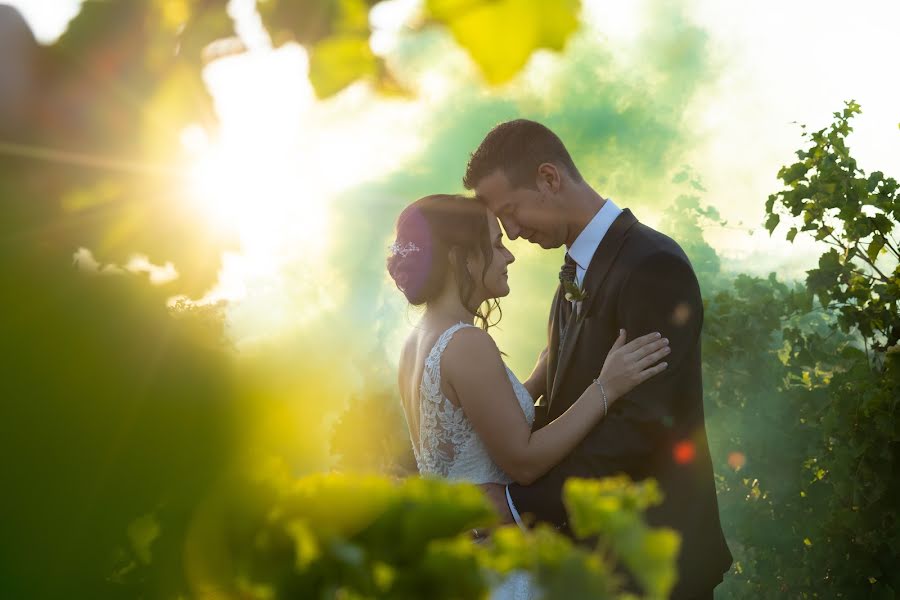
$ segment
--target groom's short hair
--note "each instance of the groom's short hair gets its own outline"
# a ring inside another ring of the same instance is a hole
[[[513,188],[536,188],[536,169],[545,162],[563,166],[574,180],[579,182],[584,181],[565,146],[558,136],[545,126],[534,121],[523,119],[517,119],[499,124],[491,130],[470,157],[463,180],[466,189],[473,190],[483,178],[499,169],[505,174]]]

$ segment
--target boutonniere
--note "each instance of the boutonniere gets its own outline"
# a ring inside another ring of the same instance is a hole
[[[583,286],[578,286],[576,275],[576,263],[567,255],[566,262],[560,270],[559,279],[563,289],[565,299],[571,302],[580,303],[586,299],[587,295]]]
[[[582,302],[587,298],[587,294],[583,286],[579,286],[575,281],[563,280],[562,282],[565,299],[572,302]]]

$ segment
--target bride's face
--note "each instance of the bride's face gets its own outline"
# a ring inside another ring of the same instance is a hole
[[[488,211],[488,229],[490,238],[492,242],[492,252],[490,264],[482,279],[482,273],[484,269],[484,261],[481,256],[469,263],[469,271],[478,288],[473,296],[482,299],[479,303],[485,300],[507,296],[510,291],[508,280],[508,266],[515,261],[515,256],[503,245],[503,234],[498,220],[492,212]]]

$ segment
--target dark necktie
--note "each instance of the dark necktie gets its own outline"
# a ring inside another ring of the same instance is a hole
[[[559,279],[561,284],[565,282],[576,283],[577,270],[576,261],[566,252],[564,262],[559,274]],[[567,311],[564,307],[562,312],[566,317],[564,326],[561,322],[559,347],[562,348],[570,325],[573,320],[573,314],[570,302],[565,301],[569,306]]]
[[[561,268],[559,275],[559,279],[561,283],[565,282],[576,283],[577,269],[576,263],[568,253],[566,252],[563,266]]]

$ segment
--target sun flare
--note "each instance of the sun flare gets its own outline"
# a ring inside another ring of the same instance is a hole
[[[316,102],[307,75],[307,55],[300,46],[291,44],[275,49],[258,49],[216,60],[207,66],[203,76],[214,99],[221,126],[214,136],[197,124],[183,129],[180,140],[186,159],[184,185],[195,218],[206,225],[237,238],[239,249],[224,256],[216,285],[198,302],[229,301],[229,324],[236,339],[264,339],[313,319],[337,301],[344,284],[335,280],[330,254],[338,244],[347,244],[333,226],[335,200],[348,191],[385,176],[420,148],[421,140],[415,125],[416,113],[403,101],[377,99],[366,86],[354,86],[332,100]]]
[[[275,250],[272,246],[288,237],[308,252],[324,250],[328,236],[328,218],[325,194],[311,189],[301,167],[289,157],[265,147],[241,147],[233,148],[223,144],[211,146],[193,164],[189,178],[192,194],[201,212],[217,226],[236,232],[243,251],[258,252],[263,249]]]

